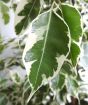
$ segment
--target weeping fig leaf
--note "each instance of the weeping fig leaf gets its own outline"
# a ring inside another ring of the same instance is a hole
[[[16,21],[15,25],[16,33],[18,34],[22,32],[26,27],[27,29],[27,27],[32,20],[38,15],[40,8],[40,0],[32,0],[28,1],[26,0],[22,0],[21,3],[21,4],[19,4],[16,11],[17,11],[17,14],[15,18],[15,23]],[[21,7],[24,7],[20,9],[20,12],[19,9],[21,6],[21,5],[24,5]],[[18,12],[19,10],[19,14]],[[23,1],[23,4],[22,3]]]
[[[75,67],[77,64],[79,59],[80,51],[80,46],[74,42],[72,41],[70,48],[70,52],[68,56],[68,60],[69,58],[71,60],[71,64]]]
[[[71,60],[74,67],[77,63],[77,62],[80,52],[80,48],[76,43],[72,42],[71,45],[70,51],[69,58],[71,58]]]
[[[80,50],[79,46],[75,43],[74,44],[74,40],[75,42],[79,42],[79,39],[82,35],[82,27],[81,20],[81,16],[76,8],[70,5],[66,4],[63,3],[61,6],[62,12],[64,19],[66,22],[70,30],[70,34],[72,39],[72,43],[70,49],[70,53],[68,58],[71,59],[71,64],[72,62],[73,66],[76,66],[78,57],[79,53],[80,55]]]
[[[30,71],[29,76],[29,80],[32,86],[32,89],[36,90],[42,85],[43,79],[43,78],[47,78],[47,79],[52,76],[53,76],[57,69],[60,64],[61,60],[58,63],[57,58],[61,57],[59,56],[64,56],[64,60],[68,54],[69,50],[69,46],[70,40],[69,35],[69,31],[68,27],[63,19],[58,15],[57,15],[50,9],[49,11],[45,12],[40,15],[33,21],[29,30],[31,31],[29,37],[31,38],[28,41],[27,45],[26,43],[26,48],[30,47],[29,48],[29,49],[24,50],[25,54],[24,52],[23,57],[25,64],[28,64],[29,62],[29,69],[26,69]],[[33,42],[33,45],[30,45],[31,42]],[[32,35],[32,39],[31,37]],[[31,63],[31,67],[30,65]]]
[[[2,15],[3,20],[4,18],[4,22],[6,25],[9,21],[10,17],[8,11],[9,13],[9,9],[7,5],[1,1],[0,2],[0,11]]]
[[[61,90],[63,87],[65,83],[65,75],[60,73],[59,75],[58,82],[58,88]]]
[[[72,39],[76,41],[79,41],[80,36],[82,36],[82,28],[81,24],[82,26],[81,21],[81,16],[76,8],[70,5],[66,4],[63,3],[61,6],[62,12],[64,19],[68,25],[70,30],[71,36]]]

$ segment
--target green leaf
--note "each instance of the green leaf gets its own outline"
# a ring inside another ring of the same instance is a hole
[[[1,45],[0,46],[0,54],[1,54],[5,47],[3,44]]]
[[[60,72],[64,74],[70,76],[68,75],[72,75],[73,71],[72,70],[72,65],[70,63],[66,62],[63,63],[65,64],[63,64],[61,69]]]
[[[2,14],[2,18],[4,19],[4,23],[7,24],[9,21],[10,17],[9,16],[9,12],[8,14],[9,10],[9,9],[7,5],[1,1],[0,2],[0,11]]]
[[[15,29],[16,29],[16,33],[19,34],[20,33],[25,29],[26,29],[30,22],[38,15],[40,8],[40,0],[31,0],[28,2],[27,0],[27,2],[23,9],[22,8],[22,12],[21,10],[18,14],[17,13],[18,17],[25,17],[21,19],[19,23],[17,23]],[[22,3],[22,2],[21,1],[21,3]]]
[[[6,13],[4,13],[3,16],[5,24],[7,24],[9,21],[9,15]]]
[[[82,35],[82,30],[81,21],[81,17],[77,9],[74,7],[70,5],[66,4],[62,4],[61,6],[62,12],[64,19],[68,25],[68,26],[70,30],[70,33],[72,40],[71,44],[72,42],[70,49],[70,53],[68,58],[70,59],[74,67],[75,65],[76,67],[78,57],[80,53],[80,49],[78,45],[75,43],[74,44],[74,40],[75,42],[79,42],[79,39]]]
[[[65,83],[65,75],[60,73],[59,75],[58,82],[58,88],[61,90],[63,87]]]
[[[82,32],[81,21],[81,16],[76,8],[70,5],[66,4],[62,4],[61,6],[62,12],[64,19],[68,25],[70,30],[71,36],[72,39],[76,41],[79,41],[80,36],[82,36]]]
[[[74,67],[77,63],[78,58],[80,53],[80,49],[78,45],[76,43],[72,42],[71,45],[70,51],[69,58],[71,58],[71,60]]]
[[[66,57],[69,51],[69,46],[68,48],[69,40],[69,31],[68,27],[65,22],[60,16],[53,12],[53,10],[50,10],[40,15],[32,22],[31,26],[31,33],[30,33],[33,37],[33,34],[36,38],[36,41],[32,47],[33,48],[27,49],[27,52],[25,53],[25,57],[24,59],[26,63],[31,62],[33,62],[30,69],[29,79],[33,89],[36,90],[41,86],[43,81],[43,77],[48,78],[53,76],[55,71],[56,71],[58,66],[62,65],[61,63],[60,65],[61,60],[59,61],[59,65],[56,58],[58,58],[63,55],[65,57]],[[30,38],[29,42],[34,39],[32,39]],[[28,42],[27,45],[28,46],[29,46]]]
[[[0,60],[0,71],[4,69],[5,65],[3,60]],[[1,46],[0,45],[0,47],[1,47]]]

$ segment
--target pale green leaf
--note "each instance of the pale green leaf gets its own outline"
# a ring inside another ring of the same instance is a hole
[[[1,1],[0,2],[0,11],[2,15],[3,20],[4,18],[4,22],[6,25],[9,21],[10,17],[8,11],[9,13],[9,9],[7,5]]]

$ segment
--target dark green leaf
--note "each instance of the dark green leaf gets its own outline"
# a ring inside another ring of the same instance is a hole
[[[77,60],[80,53],[80,49],[78,45],[76,43],[72,42],[71,45],[69,57],[71,60],[74,67],[77,63]]]
[[[77,81],[76,82],[75,78],[69,76],[67,79],[67,84],[66,85],[68,93],[72,95],[73,96],[77,96],[79,85]]]
[[[63,87],[65,83],[65,75],[61,74],[59,74],[58,84],[58,88],[61,90]]]
[[[27,29],[28,24],[38,15],[40,8],[40,0],[31,0],[28,2],[27,3],[24,7],[22,11],[18,14],[19,17],[23,16],[25,17],[21,20],[20,21],[16,26],[15,29],[16,27],[16,32],[18,35],[21,31],[22,33],[22,29],[23,31],[26,27]]]
[[[3,60],[0,60],[0,70],[3,70],[5,65]]]

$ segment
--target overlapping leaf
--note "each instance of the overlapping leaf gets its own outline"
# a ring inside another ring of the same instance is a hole
[[[69,58],[71,58],[72,64],[75,66],[77,63],[77,59],[79,56],[80,52],[80,48],[76,43],[72,42],[71,45],[70,51]]]
[[[75,7],[65,4],[62,4],[61,6],[62,12],[64,19],[68,25],[69,26],[71,38],[72,42],[70,50],[70,53],[68,58],[71,59],[72,64],[75,66],[77,64],[77,60],[78,56],[80,53],[80,47],[75,43],[74,44],[74,40],[76,42],[79,42],[79,39],[82,35],[82,30],[81,21],[81,17],[78,11]]]
[[[76,73],[74,71],[76,70],[73,70],[73,66],[67,62],[65,62],[62,67],[59,73],[58,75],[57,73],[57,75],[51,82],[50,86],[53,92],[55,93],[56,91],[56,98],[57,96],[60,103],[63,102],[64,104],[63,105],[67,104],[66,103],[67,98],[68,94],[71,96],[78,98],[78,95],[79,91],[78,90],[80,86],[79,87],[79,82],[78,82],[76,77]]]
[[[27,29],[28,24],[38,15],[40,8],[40,0],[32,0],[28,1],[28,2],[25,0],[27,3],[26,4],[22,10],[23,11],[20,11],[17,15],[20,17],[24,17],[19,21],[21,22],[17,23],[15,29],[16,27],[16,33],[18,34],[24,30],[26,27]],[[21,2],[22,4],[22,1]],[[20,18],[19,17],[19,19],[20,19]]]
[[[73,72],[76,70],[73,70],[73,66],[69,63],[68,62],[64,62],[64,63],[60,71],[57,75],[57,76],[54,77],[56,78],[53,78],[50,84],[50,86],[52,90],[56,95],[56,98],[57,96],[60,103],[60,105],[62,101],[64,104],[62,105],[65,105],[67,98],[67,94],[69,94],[71,96],[77,97],[78,93],[78,91],[79,85],[77,80],[76,79],[76,74]]]
[[[53,90],[57,90],[61,91],[62,89],[62,87],[63,89],[66,84],[67,77],[76,77],[76,75],[72,68],[72,65],[70,63],[66,62],[64,62],[64,64],[62,66],[60,71],[55,78],[52,79],[52,82],[51,87]],[[74,75],[73,76],[73,74],[74,74]]]
[[[70,30],[72,40],[79,41],[80,36],[82,36],[82,32],[81,21],[81,17],[77,9],[74,7],[70,5],[64,4],[62,4],[61,7],[64,19],[68,25]]]

